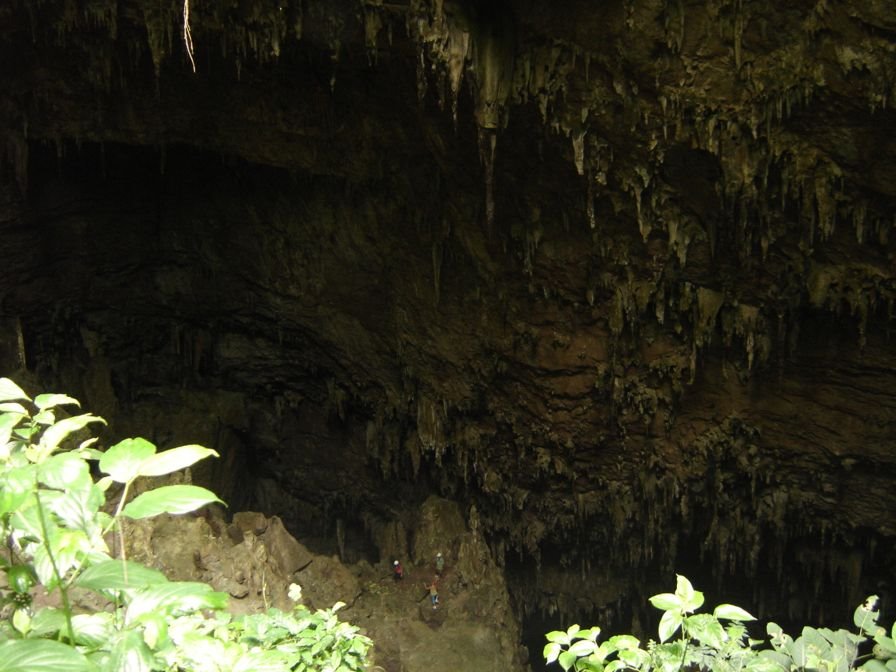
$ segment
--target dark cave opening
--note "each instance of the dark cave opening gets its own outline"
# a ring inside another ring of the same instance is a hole
[[[29,237],[28,256],[17,260],[28,280],[4,298],[3,315],[21,320],[27,369],[52,380],[62,368],[88,372],[100,349],[109,362],[107,398],[92,389],[89,396],[122,416],[157,397],[174,396],[171,391],[251,393],[250,421],[221,426],[233,436],[231,448],[242,472],[224,484],[236,506],[250,506],[278,516],[315,552],[376,565],[385,559],[371,537],[368,514],[399,517],[433,492],[455,495],[465,504],[496,496],[438,463],[434,455],[393,454],[386,472],[369,454],[367,429],[378,421],[394,433],[393,448],[404,447],[413,435],[408,409],[396,406],[390,412],[404,417],[383,421],[366,401],[379,392],[374,378],[382,374],[329,334],[316,333],[311,324],[326,303],[347,300],[365,281],[355,276],[348,287],[327,295],[319,285],[312,259],[294,297],[275,287],[263,304],[239,295],[255,282],[226,251],[230,244],[285,242],[295,230],[277,219],[299,207],[318,217],[338,199],[358,207],[364,198],[338,178],[299,176],[177,146],[166,147],[163,171],[156,149],[89,144],[31,147],[29,191],[19,234]],[[700,589],[753,611],[758,603],[776,605],[767,616],[786,626],[814,622],[838,626],[855,605],[845,603],[850,563],[860,563],[861,591],[887,593],[894,546],[874,531],[857,531],[851,539],[824,538],[819,552],[816,536],[796,534],[776,548],[760,549],[756,575],[737,574],[701,550],[706,543],[699,531],[712,527],[712,511],[692,513],[672,564]],[[589,601],[553,615],[519,597],[538,583],[531,556],[507,565],[506,576],[522,617],[522,632],[533,669],[539,669],[545,632],[575,623],[600,625],[608,633],[656,631],[647,596],[670,588],[675,576],[655,564],[626,568],[623,549],[610,549],[615,580],[624,582],[613,600],[596,609]],[[295,246],[311,248],[325,238],[332,246],[355,245],[338,263],[355,264],[367,277],[387,272],[384,262],[362,256],[374,236],[340,227],[346,221],[335,218],[305,228]],[[705,483],[692,485],[696,493],[717,490],[747,501],[750,485],[735,454],[711,457]],[[804,328],[802,343],[818,351],[854,348],[855,328],[832,328],[829,317],[822,328]],[[363,295],[358,321],[375,323],[391,306],[379,291]],[[544,565],[577,575],[576,562],[560,562],[567,551],[548,544],[541,551]],[[428,243],[426,226],[403,224],[395,237],[416,233]],[[117,303],[107,298],[121,284],[129,285],[130,303]],[[861,555],[869,545],[877,545],[875,559],[848,557],[851,545]],[[519,340],[530,353],[538,352],[538,342],[525,331]],[[783,573],[792,579],[785,595],[775,566],[783,558]],[[483,419],[486,402],[479,398],[467,417]],[[873,481],[875,474],[861,466],[850,478]],[[731,424],[731,435],[752,438],[751,430]],[[348,461],[355,465],[349,475],[329,481]],[[310,482],[309,492],[288,487],[290,480]],[[166,429],[137,427],[137,431],[161,432],[156,441],[166,442]],[[797,368],[807,356],[796,352],[786,365]],[[512,382],[514,377],[497,371],[492,383]],[[463,453],[453,447],[445,454],[459,463]],[[284,306],[296,310],[299,318],[283,319]],[[410,378],[408,371],[386,371],[396,379]],[[592,581],[583,579],[571,592],[587,590]],[[431,258],[414,268],[431,273]],[[312,203],[315,190],[324,194],[322,205]],[[699,382],[719,384],[701,371]],[[500,439],[510,442],[513,434],[504,428]],[[646,513],[663,503],[644,502]],[[546,475],[533,480],[547,489]],[[277,251],[264,247],[262,259]],[[846,548],[838,566],[837,548]],[[42,275],[26,264],[36,263]]]

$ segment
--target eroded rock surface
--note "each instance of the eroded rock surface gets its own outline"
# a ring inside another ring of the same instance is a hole
[[[770,617],[819,620],[849,611],[866,593],[889,593],[896,532],[893,306],[896,193],[896,9],[888,1],[616,0],[609,2],[322,1],[191,3],[192,63],[183,40],[183,1],[80,1],[0,4],[0,54],[5,67],[0,108],[5,157],[0,193],[0,342],[3,371],[27,370],[46,387],[71,392],[107,418],[120,435],[148,434],[162,447],[201,441],[223,454],[194,478],[214,485],[235,511],[253,509],[276,515],[311,548],[351,563],[413,556],[419,511],[432,494],[457,502],[463,523],[486,544],[467,553],[506,575],[516,614],[536,631],[551,619],[603,618],[647,628],[644,596],[668,588],[677,570]]]
[[[371,664],[389,672],[481,670],[499,672],[528,669],[525,652],[519,646],[519,628],[512,610],[505,582],[480,533],[467,529],[456,503],[432,497],[420,509],[411,556],[404,562],[405,574],[401,582],[393,579],[389,559],[371,565],[367,560],[346,564],[336,557],[312,553],[284,529],[281,519],[254,512],[239,512],[229,524],[218,509],[201,516],[169,516],[128,526],[128,556],[165,571],[170,579],[202,581],[230,594],[233,613],[254,613],[273,607],[288,611],[292,604],[287,593],[292,582],[302,586],[302,602],[312,609],[326,609],[341,601],[346,604],[339,616],[361,627],[374,641]],[[426,585],[436,578],[435,553],[442,551],[447,562],[438,580],[440,603],[433,610]]]

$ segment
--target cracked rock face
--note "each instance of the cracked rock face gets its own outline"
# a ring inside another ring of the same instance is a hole
[[[5,84],[0,91],[0,129],[3,133],[0,302],[2,367],[78,396],[122,435],[155,433],[158,445],[205,441],[223,457],[193,476],[215,485],[233,509],[265,510],[319,549],[373,562],[412,552],[422,503],[433,493],[458,502],[468,528],[481,531],[505,577],[518,616],[533,624],[594,617],[648,629],[644,597],[669,587],[675,570],[728,588],[724,597],[783,620],[838,618],[870,592],[887,594],[894,560],[896,377],[892,339],[896,209],[896,10],[891,2],[622,0],[614,2],[291,1],[187,4],[195,73],[183,40],[184,2],[82,0],[72,3],[5,3],[0,9]]]

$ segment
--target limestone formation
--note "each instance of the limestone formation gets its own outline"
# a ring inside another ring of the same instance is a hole
[[[465,529],[478,536],[458,563],[492,563],[505,582],[526,642],[535,653],[546,626],[576,619],[650,628],[644,597],[667,587],[676,570],[751,610],[785,621],[841,618],[868,593],[889,594],[896,555],[896,378],[893,321],[896,202],[896,5],[886,0],[628,0],[552,2],[528,0],[246,0],[224,3],[146,0],[0,2],[2,173],[0,177],[0,366],[80,398],[122,435],[156,433],[156,444],[207,443],[223,457],[192,476],[217,487],[232,508],[275,515],[314,552],[372,566],[400,553],[416,562],[434,549],[413,537],[431,495],[454,502]]]

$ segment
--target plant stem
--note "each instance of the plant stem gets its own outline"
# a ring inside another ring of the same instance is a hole
[[[70,643],[74,647],[75,641],[72,620],[72,611],[67,588],[64,584],[49,542],[49,533],[39,492],[39,485],[35,479],[35,491],[34,491],[44,544],[52,569],[57,581],[63,605],[63,609]]]

